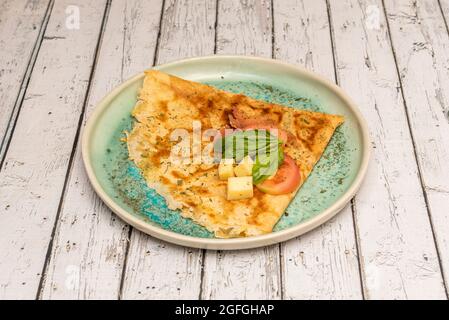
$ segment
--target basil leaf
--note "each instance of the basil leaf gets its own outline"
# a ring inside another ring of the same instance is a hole
[[[271,152],[266,154],[260,154],[256,157],[255,162],[252,169],[253,183],[258,184],[264,181],[271,176],[275,174],[278,168],[283,162],[284,158],[284,154],[282,146],[282,143],[278,143],[277,150],[271,150]]]
[[[238,162],[248,155],[255,160],[252,171],[253,181],[254,184],[259,184],[275,173],[284,160],[284,154],[281,141],[267,130],[255,129],[254,130],[238,131],[217,140],[214,145],[214,151],[221,154],[222,158],[234,158]]]
[[[262,130],[254,129],[255,130],[238,131],[217,140],[214,144],[214,152],[219,153],[225,158],[233,158],[238,162],[246,156],[249,155],[252,157],[259,153],[266,153],[271,147],[271,149],[275,148],[278,143],[278,139],[266,130]]]

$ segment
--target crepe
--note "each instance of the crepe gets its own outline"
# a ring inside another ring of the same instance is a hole
[[[183,217],[190,218],[210,231],[217,237],[222,238],[254,236],[271,232],[301,185],[292,193],[280,195],[268,195],[254,188],[254,196],[249,199],[229,201],[226,198],[226,181],[219,180],[217,170],[218,164],[203,163],[173,164],[170,155],[172,149],[180,141],[171,141],[170,137],[175,129],[183,129],[191,135],[194,131],[194,123],[201,124],[202,131],[212,128],[218,129],[228,127],[245,127],[256,121],[285,130],[290,136],[284,149],[285,153],[292,157],[300,168],[301,184],[304,182],[323,153],[335,130],[344,120],[342,116],[300,110],[256,100],[241,94],[233,94],[202,84],[186,80],[154,70],[145,71],[144,82],[139,95],[139,99],[132,113],[136,121],[126,139],[130,158],[139,168],[149,187],[154,189],[164,197],[170,209],[178,210]],[[201,148],[205,148],[211,141],[201,141]],[[188,142],[183,146],[187,149],[192,147]]]

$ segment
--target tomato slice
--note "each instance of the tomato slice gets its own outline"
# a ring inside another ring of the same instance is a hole
[[[248,118],[235,106],[232,111],[232,115],[229,116],[230,125],[235,128],[238,128],[244,130],[258,129],[262,129],[266,130],[275,135],[282,141],[284,145],[288,142],[294,144],[296,139],[294,135],[287,131],[279,128],[272,120],[260,117],[258,118]]]
[[[293,159],[289,156],[285,154],[283,162],[276,172],[275,176],[260,183],[255,186],[264,193],[275,195],[287,194],[296,190],[300,183],[301,179],[299,168]]]

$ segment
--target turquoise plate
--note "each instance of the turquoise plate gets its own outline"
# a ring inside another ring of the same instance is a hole
[[[211,56],[184,60],[159,66],[156,69],[190,80],[202,82],[230,92],[241,93],[255,98],[296,108],[343,115],[346,121],[336,132],[317,165],[271,233],[255,237],[226,239],[216,239],[208,230],[189,219],[184,218],[176,211],[168,209],[164,199],[146,185],[139,171],[128,158],[126,144],[120,141],[125,131],[131,128],[133,120],[130,113],[137,100],[137,95],[144,77],[143,73],[135,76],[116,88],[101,101],[94,111],[85,128],[82,141],[83,158],[88,176],[96,192],[110,208],[129,224],[150,235],[176,244],[207,249],[241,249],[269,245],[298,236],[322,224],[341,210],[357,191],[367,170],[370,148],[367,126],[356,106],[340,88],[309,71],[274,60],[250,57],[232,56]]]

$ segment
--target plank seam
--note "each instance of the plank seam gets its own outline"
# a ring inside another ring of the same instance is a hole
[[[284,301],[285,291],[284,293],[285,288],[285,284],[283,271],[284,269],[283,261],[282,246],[283,248],[282,242],[277,245],[278,246],[279,254],[279,277],[280,299]],[[271,56],[273,60],[274,59],[276,58],[276,52],[275,48],[276,40],[275,35],[274,6],[274,0],[271,0],[271,16],[272,22],[271,20],[272,36],[271,38],[272,44]]]
[[[334,80],[337,85],[340,83],[337,70],[337,62],[335,45],[334,36],[334,31],[331,19],[331,10],[330,5],[328,0],[324,0],[326,1],[327,13],[329,28],[331,45],[332,53],[332,57],[334,69]]]
[[[359,274],[360,285],[362,297],[363,301],[366,299],[365,288],[363,276],[362,262],[361,255],[361,250],[359,242],[360,242],[359,234],[356,221],[356,210],[355,201],[356,195],[351,200],[351,208],[354,236],[357,258]],[[333,61],[334,69],[334,79],[336,84],[339,85],[340,81],[339,80],[337,69],[337,59],[336,54],[334,34],[334,30],[331,17],[331,10],[329,0],[326,0],[327,13],[328,19],[329,28],[331,44]]]
[[[355,196],[351,201],[352,221],[353,223],[354,235],[356,250],[358,264],[359,276],[361,291],[363,301],[364,300],[369,299],[369,297],[367,289],[365,284],[363,280],[362,274],[364,269],[363,265],[363,261],[361,257],[361,251],[359,243],[360,243],[360,236],[359,231],[357,227],[357,216],[356,218],[357,209],[355,200]]]
[[[0,142],[0,172],[2,168],[11,142],[22,107],[25,96],[31,77],[44,37],[54,4],[54,0],[49,1],[40,27],[39,32],[34,45],[23,77],[21,83],[19,91],[9,118],[5,133]]]
[[[204,278],[205,274],[204,274],[206,259],[207,250],[203,249],[201,249],[201,266],[200,281],[199,300],[203,300],[203,292]],[[215,56],[217,53],[217,43],[218,31],[217,33],[218,27],[219,3],[220,0],[216,0],[215,20],[214,27],[214,47],[213,51]],[[218,250],[217,253],[219,252]]]
[[[284,301],[284,287],[283,270],[282,257],[283,259],[282,250],[282,242],[281,242],[276,245],[278,249],[279,266],[278,270],[279,278],[279,284],[278,282],[280,292],[279,293],[279,298]],[[270,0],[270,4],[271,8],[270,7],[271,21],[271,58],[274,59],[275,57],[275,33],[274,12],[274,0]]]
[[[280,291],[280,299],[283,300],[285,299],[285,283],[283,271],[284,269],[283,257],[284,258],[282,251],[283,244],[282,242],[278,244],[279,256],[280,261],[279,262],[279,267],[280,271],[279,273]]]
[[[162,30],[163,19],[165,8],[165,0],[162,0],[162,5],[160,17],[159,22],[159,28],[156,41],[156,45],[153,60],[153,66],[157,66],[156,65],[158,61],[159,49],[160,41]]]
[[[123,292],[125,279],[126,269],[128,261],[129,255],[129,251],[131,243],[132,235],[135,229],[130,225],[129,227],[127,244],[125,250],[125,254],[124,263],[122,269],[120,282],[118,296],[118,300],[123,300]],[[159,24],[158,33],[156,38],[156,42],[153,59],[152,65],[155,66],[158,59],[160,41],[162,28],[163,19],[165,7],[165,0],[162,0],[161,7],[161,11],[159,19]],[[126,24],[125,27],[126,29]]]
[[[441,3],[441,1],[439,0],[437,0],[439,8],[440,8],[440,10],[442,17],[443,20],[446,28],[446,30],[449,36],[449,26],[446,19]]]
[[[200,281],[199,300],[203,300],[204,299],[202,295],[203,295],[204,276],[205,265],[206,259],[205,260],[207,251],[205,249],[201,249],[201,264]],[[217,251],[218,254],[221,251]]]
[[[120,73],[120,80],[122,83],[124,79],[123,78],[125,61],[124,56],[125,58],[125,47],[127,32],[127,17],[126,13],[128,4],[127,0],[125,3],[124,12],[125,12],[123,20],[123,29],[122,44],[121,53],[122,55]]]
[[[68,183],[73,166],[82,125],[90,92],[100,50],[104,32],[110,8],[111,0],[107,0],[104,11],[97,42],[94,53],[93,62],[89,77],[87,88],[78,122],[77,129],[75,135],[64,182],[56,215],[54,225],[52,230],[42,271],[36,295],[36,300],[42,299],[43,287],[45,283],[45,279],[51,257],[53,246],[54,237],[59,224],[58,221],[62,210]]]
[[[404,93],[403,85],[396,56],[396,52],[393,43],[388,16],[384,0],[382,0],[383,11],[385,16],[388,36],[396,68],[396,71],[400,88],[401,95],[403,100],[403,105],[405,112],[408,127],[413,147],[413,151],[415,159],[417,166],[418,175],[420,182],[427,211],[427,215],[429,220],[430,225],[434,242],[437,257],[440,269],[440,273],[443,281],[443,285],[446,294],[446,298],[449,299],[449,294],[447,284],[445,277],[440,253],[440,249],[435,235],[435,230],[430,208],[428,198],[427,192],[424,181],[422,171],[420,164],[418,160],[418,156],[415,139],[412,128],[406,100]],[[444,14],[443,17],[444,20]]]
[[[198,295],[198,300],[204,300],[203,295],[204,275],[204,271],[206,262],[206,258],[207,250],[203,249],[201,249],[201,264],[200,285],[200,291]],[[218,11],[220,7],[220,0],[216,0],[215,5],[215,9],[214,38],[214,55],[217,54],[217,49],[218,31],[217,33],[218,27]]]
[[[218,18],[219,4],[219,0],[216,0],[216,9],[215,13],[214,34],[214,56],[217,52],[217,34]]]
[[[119,287],[118,296],[118,300],[122,300],[124,284],[125,275],[126,269],[128,262],[129,252],[131,239],[132,233],[134,228],[133,227],[129,225],[128,236],[124,257],[124,261],[122,269]]]
[[[274,0],[271,0],[271,12],[272,22],[271,26],[272,30],[272,50],[271,55],[274,60],[275,57],[275,45],[276,41],[275,36],[275,30],[274,13]]]

